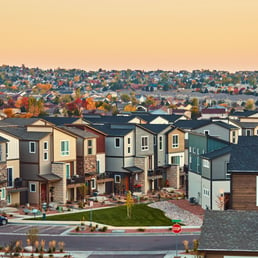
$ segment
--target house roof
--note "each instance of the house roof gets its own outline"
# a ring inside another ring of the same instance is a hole
[[[144,170],[136,166],[133,166],[129,167],[124,167],[124,169],[132,173],[139,173],[144,172]]]
[[[178,120],[175,124],[175,126],[180,128],[183,129],[187,129],[191,130],[196,129],[209,124],[211,123],[211,120],[203,119],[201,120]]]
[[[202,251],[253,251],[258,252],[258,211],[239,211],[233,210],[221,211],[207,210],[205,214],[200,237],[199,240],[199,250]]]
[[[77,121],[81,119],[80,118],[70,117],[44,117],[44,121],[45,120],[58,126],[60,125],[71,124],[72,124]]]
[[[138,126],[148,130],[151,131],[151,132],[156,134],[160,133],[164,130],[168,128],[171,128],[171,125],[165,124],[140,124],[142,125],[138,125]]]
[[[258,122],[240,122],[238,123],[241,127],[246,129],[247,128],[251,128],[252,129],[258,126]]]
[[[127,123],[135,117],[133,116],[102,116],[100,117],[87,117],[83,119],[85,121],[90,123],[91,124],[103,124],[122,123]]]
[[[236,145],[232,145],[231,155],[230,160],[228,166],[228,171],[231,172],[249,172],[247,173],[253,172],[257,173],[258,171],[258,161],[257,157],[258,147],[258,137],[254,136],[251,136],[244,144],[244,139],[241,137],[240,143]]]
[[[133,130],[135,129],[131,128],[127,128],[123,129],[119,128],[112,128],[111,125],[91,125],[91,127],[103,132],[109,136],[113,136],[113,137],[117,136],[118,137],[122,137],[126,135],[132,131]]]
[[[73,127],[69,127],[64,126],[60,127],[60,128],[73,134],[82,138],[97,138],[98,136],[96,134],[80,129]]]
[[[239,112],[235,112],[231,115],[233,116],[242,117],[248,117],[253,115],[258,113],[256,112],[258,111],[254,111],[249,110],[247,111]]]
[[[237,129],[239,128],[231,124],[225,123],[221,121],[214,121],[216,122],[212,122],[215,124],[230,130],[231,129]]]
[[[25,128],[17,127],[1,127],[0,130],[8,134],[10,134],[17,137],[18,138],[24,140],[39,140],[45,137],[51,133],[49,132],[27,132]]]
[[[3,122],[3,125],[10,125],[25,126],[30,125],[39,120],[42,120],[39,118],[7,118],[5,119],[0,121],[0,126]]]
[[[214,159],[224,155],[230,153],[231,149],[231,145],[229,146],[227,146],[223,148],[217,150],[204,154],[201,155],[202,158],[208,159],[212,160],[210,159]]]
[[[52,182],[56,182],[62,180],[62,178],[57,175],[53,173],[48,174],[38,175],[41,179],[42,178],[47,181]]]
[[[208,108],[201,110],[201,113],[204,114],[222,114],[226,113],[226,110],[223,108]]]
[[[0,142],[8,142],[10,141],[5,138],[0,136]]]

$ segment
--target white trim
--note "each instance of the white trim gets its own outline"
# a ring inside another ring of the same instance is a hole
[[[29,141],[29,153],[36,153],[36,142],[34,141]],[[32,151],[31,144],[35,145],[34,146],[34,151]]]
[[[44,150],[48,150],[48,141],[44,141],[43,144],[43,148]],[[45,149],[45,145],[46,143],[46,147]]]
[[[69,156],[70,154],[70,144],[69,140],[61,140],[60,145],[61,156]],[[62,145],[63,141],[65,143],[67,143],[67,151],[66,149],[62,150]]]
[[[114,175],[115,184],[116,183],[121,183],[121,175]]]
[[[116,148],[120,148],[121,146],[121,139],[117,137],[115,138],[114,139],[114,147]],[[119,144],[117,146],[117,139],[118,141]]]
[[[36,185],[35,183],[30,183],[29,186],[29,191],[31,192],[36,192]],[[32,191],[32,186],[34,186],[35,187],[35,191],[33,189]]]
[[[179,135],[178,134],[174,134],[173,136],[172,134],[172,148],[179,148]],[[177,139],[177,141],[178,142],[174,143],[174,137],[178,138]]]
[[[141,151],[144,151],[149,150],[149,136],[141,136]],[[146,141],[147,142],[144,142],[144,146],[143,144],[143,140],[143,139],[147,139],[145,140],[144,141]]]

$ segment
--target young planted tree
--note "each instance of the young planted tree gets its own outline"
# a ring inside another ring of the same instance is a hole
[[[131,218],[132,212],[132,207],[134,203],[134,201],[131,194],[131,191],[128,191],[126,200],[127,212],[127,217],[130,218]]]

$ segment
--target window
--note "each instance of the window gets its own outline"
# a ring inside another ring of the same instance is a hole
[[[64,156],[68,156],[69,154],[69,141],[61,141],[61,155]]]
[[[43,144],[43,148],[44,150],[48,150],[48,142],[46,140]]]
[[[203,188],[203,195],[207,197],[211,196],[210,195],[210,192],[207,188]]]
[[[120,148],[120,138],[115,138],[115,148]]]
[[[236,136],[236,132],[234,131],[232,131],[232,136],[235,137]]]
[[[199,148],[197,148],[196,151],[197,155],[199,155]]]
[[[6,158],[8,158],[9,144],[10,143],[6,143]]]
[[[120,175],[116,175],[114,176],[115,180],[115,183],[121,183],[121,176]]]
[[[171,164],[174,165],[180,165],[180,156],[172,156],[171,159]]]
[[[95,172],[100,173],[100,161],[98,159],[96,165],[97,171]]]
[[[196,151],[195,147],[193,147],[192,150],[193,153],[197,152]]]
[[[30,183],[30,189],[29,187],[30,191],[31,192],[36,192],[36,184],[34,183]]]
[[[252,130],[248,129],[246,131],[246,136],[251,136],[251,131]]]
[[[96,189],[96,179],[94,178],[92,179],[91,180],[91,189]]]
[[[163,150],[163,136],[159,136],[159,150]]]
[[[13,177],[13,168],[9,167],[8,169],[7,167],[7,187],[13,187],[14,186]]]
[[[4,188],[0,188],[0,195],[1,199],[0,197],[1,200],[5,200],[6,198],[6,189]]]
[[[48,159],[48,152],[44,152],[43,154],[43,158],[46,162]]]
[[[172,138],[172,148],[178,148],[179,146],[179,135],[173,135]]]
[[[207,135],[209,135],[209,130],[204,130],[204,134]]]
[[[203,167],[210,168],[210,164],[209,160],[203,159]]]
[[[193,147],[189,146],[189,152],[192,152],[192,148]]]
[[[132,153],[131,152],[131,147],[129,145],[128,150],[128,154]]]
[[[148,136],[142,136],[141,139],[141,150],[144,151],[149,149],[148,142]]]
[[[92,140],[88,140],[88,152],[87,150],[88,154],[88,155],[92,155],[93,153],[93,144]]]
[[[128,145],[132,144],[131,143],[131,139],[132,138],[128,137]]]
[[[29,142],[29,153],[36,153],[36,142]]]
[[[66,174],[66,178],[69,179],[70,179],[71,175],[70,166],[71,165],[67,163],[65,166]]]
[[[155,146],[157,143],[157,139],[156,134],[153,139],[154,143]]]

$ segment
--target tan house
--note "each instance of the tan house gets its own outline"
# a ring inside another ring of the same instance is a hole
[[[21,194],[21,203],[27,203],[41,205],[45,202],[57,202],[64,203],[68,200],[74,201],[77,197],[76,189],[78,185],[74,184],[69,189],[67,186],[67,180],[77,174],[76,169],[76,137],[68,132],[63,130],[48,122],[42,119],[35,119],[14,118],[4,120],[3,123],[6,127],[1,130],[5,130],[19,139],[20,149],[20,174],[23,180],[27,181],[28,191]]]
[[[20,165],[19,142],[19,138],[10,134],[8,131],[3,130],[2,131],[0,127],[0,137],[4,137],[7,141],[5,143],[1,143],[0,151],[1,153],[1,162],[6,161],[6,164],[2,167],[5,171],[7,183],[6,186],[6,190],[2,189],[2,193],[1,200],[5,200],[7,205],[14,204],[20,204],[20,193],[27,190],[27,188],[20,176]]]

